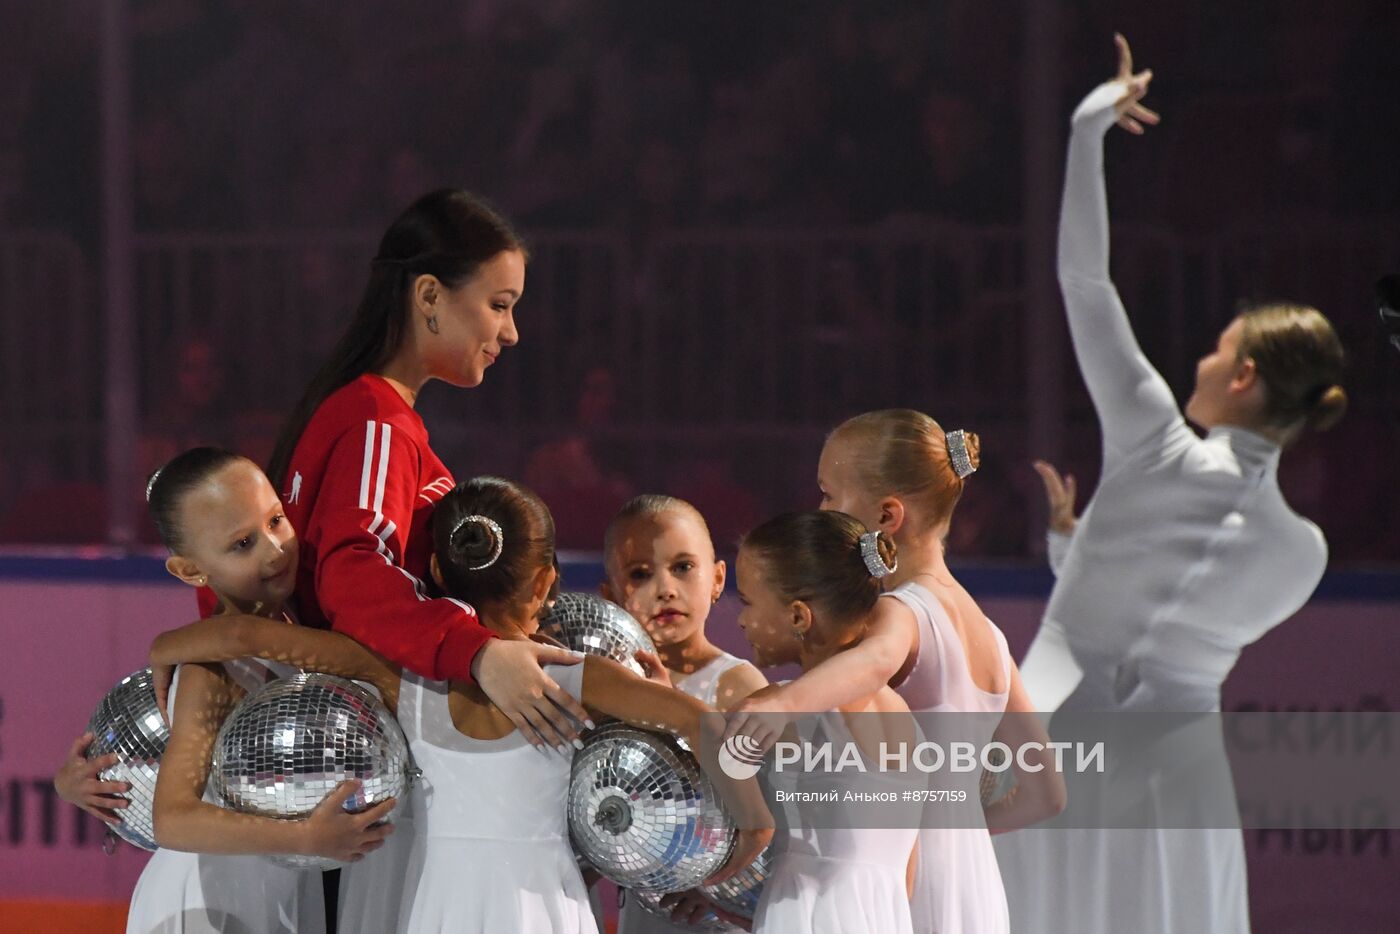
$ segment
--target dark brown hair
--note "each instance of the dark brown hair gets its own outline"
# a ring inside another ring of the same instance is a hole
[[[868,529],[858,520],[842,512],[815,510],[782,514],[761,524],[746,535],[741,545],[762,560],[770,584],[785,603],[801,600],[821,610],[839,627],[860,618],[870,611],[881,593],[880,580],[872,575],[863,558],[860,543]],[[877,539],[878,554],[888,567],[894,566],[896,551],[894,543],[884,532],[878,532]]]
[[[336,390],[388,362],[399,349],[404,338],[412,288],[418,275],[434,275],[450,290],[471,279],[485,263],[504,251],[518,250],[528,255],[522,240],[507,221],[483,200],[461,189],[440,189],[420,197],[392,223],[380,241],[363,294],[351,322],[281,429],[266,473],[280,493],[294,449],[317,407]]]
[[[179,521],[180,507],[188,493],[228,465],[246,458],[226,450],[212,447],[196,447],[183,452],[152,473],[147,483],[147,502],[149,515],[163,543],[172,554],[180,554],[185,544]]]
[[[518,598],[537,572],[555,563],[555,526],[548,508],[534,492],[511,481],[483,475],[459,484],[435,507],[432,523],[434,549],[447,594],[476,605]],[[479,515],[493,520],[501,528],[500,556],[487,567],[471,570],[487,561],[497,546],[495,534],[487,524],[467,518]]]
[[[1347,396],[1340,383],[1345,363],[1343,348],[1330,322],[1320,311],[1311,307],[1285,303],[1272,303],[1248,308],[1239,315],[1242,331],[1237,353],[1240,360],[1252,359],[1266,390],[1265,419],[1270,426],[1296,431],[1303,428],[1326,431],[1341,418],[1347,407]]]
[[[831,438],[842,437],[850,442],[849,450],[857,482],[863,491],[876,497],[896,496],[915,506],[923,517],[927,528],[934,528],[949,520],[964,488],[964,479],[958,476],[951,463],[944,429],[928,415],[911,409],[886,409],[858,415],[842,423],[831,434]],[[970,463],[975,469],[980,463],[980,439],[970,431],[964,433]]]

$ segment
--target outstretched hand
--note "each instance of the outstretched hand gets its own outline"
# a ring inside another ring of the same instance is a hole
[[[1153,75],[1150,68],[1134,74],[1131,50],[1125,37],[1119,33],[1114,33],[1114,39],[1119,55],[1118,71],[1111,83],[1119,85],[1124,89],[1115,104],[1117,124],[1135,135],[1141,135],[1145,132],[1143,124],[1156,125],[1160,122],[1160,115],[1139,103],[1146,94]]]
[[[1074,476],[1069,474],[1061,475],[1054,466],[1044,460],[1036,460],[1032,464],[1044,484],[1049,511],[1049,527],[1052,532],[1068,535],[1072,534],[1077,524],[1074,508],[1077,490]]]

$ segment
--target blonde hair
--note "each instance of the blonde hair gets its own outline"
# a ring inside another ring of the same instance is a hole
[[[1327,430],[1341,418],[1347,407],[1347,395],[1339,384],[1346,360],[1342,346],[1329,320],[1316,308],[1286,303],[1274,303],[1248,308],[1240,314],[1242,332],[1238,348],[1238,359],[1252,359],[1266,390],[1265,420],[1270,426],[1287,429],[1294,435],[1302,429]]]
[[[934,528],[949,521],[964,488],[964,479],[958,476],[951,462],[944,429],[928,415],[911,409],[886,409],[858,415],[842,423],[831,433],[830,438],[840,437],[850,442],[848,451],[857,482],[864,492],[879,497],[896,496],[913,506],[922,517],[926,528]],[[973,469],[980,465],[980,439],[971,431],[965,433],[967,453]]]

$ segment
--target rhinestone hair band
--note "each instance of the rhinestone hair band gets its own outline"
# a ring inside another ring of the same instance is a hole
[[[163,469],[163,466],[153,472],[147,482],[145,492],[145,499],[149,504],[154,487]]]
[[[493,565],[502,554],[504,537],[502,528],[497,522],[489,517],[481,515],[469,515],[460,520],[452,532],[451,539],[455,538],[468,523],[477,523],[486,527],[493,537],[494,546],[489,556],[482,563],[466,568],[471,571],[483,570]]]
[[[976,472],[977,468],[972,464],[966,444],[966,432],[960,429],[946,432],[946,444],[952,468],[961,480]]]
[[[891,563],[887,565],[883,557],[879,552],[878,543],[879,531],[872,531],[864,534],[860,537],[859,544],[862,558],[867,569],[873,578],[883,578],[895,572],[898,566],[897,558]]]

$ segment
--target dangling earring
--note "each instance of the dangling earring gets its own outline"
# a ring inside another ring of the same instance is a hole
[[[439,328],[436,315],[431,315],[426,320],[426,324],[429,331],[435,335],[439,333]]]

